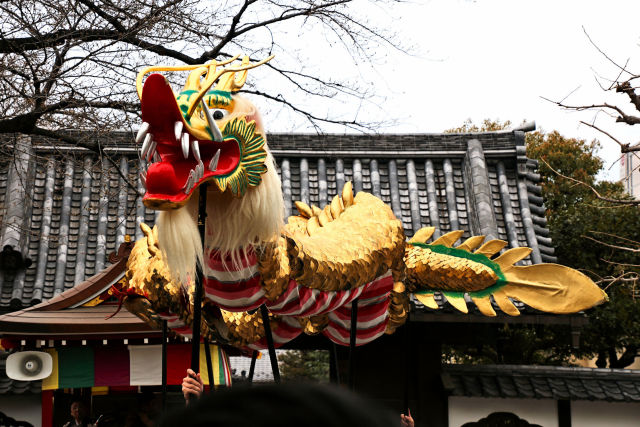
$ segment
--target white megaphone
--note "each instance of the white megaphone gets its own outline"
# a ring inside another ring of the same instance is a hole
[[[31,381],[43,379],[51,375],[53,367],[53,361],[50,353],[35,351],[23,351],[10,354],[6,361],[6,373],[8,377],[14,380],[27,381]]]

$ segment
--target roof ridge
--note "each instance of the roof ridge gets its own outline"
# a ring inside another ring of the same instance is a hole
[[[511,371],[518,371],[542,374],[548,372],[556,372],[560,371],[568,373],[622,374],[627,375],[636,375],[640,377],[640,369],[599,368],[595,368],[578,366],[535,365],[515,365],[507,364],[503,365],[495,364],[480,365],[460,364],[443,364],[443,369],[454,371],[474,371],[478,373],[506,372]]]

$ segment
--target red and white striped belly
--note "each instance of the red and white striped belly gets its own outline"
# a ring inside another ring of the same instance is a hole
[[[261,280],[257,266],[257,257],[253,250],[249,250],[239,265],[234,266],[230,259],[223,260],[218,252],[212,252],[205,268],[204,295],[224,310],[238,312],[249,311],[265,304],[271,313],[278,315],[281,320],[275,323],[272,331],[276,348],[291,340],[301,333],[302,329],[295,318],[319,315],[328,313],[329,323],[323,334],[337,344],[348,345],[351,326],[351,303],[358,297],[358,317],[356,339],[357,345],[365,344],[377,338],[384,333],[388,319],[389,294],[393,287],[393,279],[390,271],[380,276],[371,282],[355,289],[327,292],[302,286],[291,280],[285,292],[275,301],[266,300],[261,284]],[[265,339],[248,346],[255,349],[267,348]]]

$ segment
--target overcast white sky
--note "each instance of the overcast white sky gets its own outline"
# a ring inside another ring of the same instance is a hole
[[[398,30],[404,43],[414,46],[412,57],[391,49],[384,53],[386,64],[377,68],[376,83],[388,101],[380,108],[363,105],[357,114],[380,115],[397,120],[397,124],[380,131],[387,132],[436,132],[461,125],[468,117],[477,123],[486,118],[509,120],[518,125],[523,119],[536,121],[538,128],[547,131],[556,129],[567,136],[591,139],[597,136],[603,144],[601,155],[610,166],[617,158],[618,146],[578,122],[594,120],[595,112],[568,113],[541,98],[562,99],[572,93],[565,102],[577,104],[613,102],[626,107],[629,101],[620,95],[606,95],[596,83],[596,75],[602,76],[603,85],[607,84],[606,78],[615,78],[619,71],[591,44],[583,31],[583,27],[599,47],[614,60],[623,64],[630,58],[629,68],[640,74],[640,0],[579,1],[575,0],[423,0],[395,7],[391,10],[373,11],[378,20],[391,16],[388,22]],[[616,123],[601,113],[596,124],[626,141],[640,142],[640,126],[632,127]],[[269,120],[269,130],[275,131],[292,129]],[[606,177],[617,180],[619,167],[616,163]],[[346,104],[347,115],[359,107]],[[318,54],[325,61],[327,56]]]

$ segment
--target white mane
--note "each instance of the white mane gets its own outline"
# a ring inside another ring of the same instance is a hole
[[[280,182],[275,163],[269,152],[266,160],[267,172],[262,175],[262,183],[258,186],[249,188],[243,197],[235,197],[228,192],[222,193],[212,184],[208,187],[207,198],[207,213],[205,247],[208,253],[204,254],[197,225],[197,216],[199,192],[195,191],[190,200],[184,207],[176,210],[160,212],[157,222],[159,242],[170,270],[176,280],[186,283],[189,277],[194,278],[196,263],[202,265],[204,255],[208,256],[211,250],[219,250],[223,255],[230,254],[235,265],[239,264],[245,248],[252,245],[257,246],[278,236],[284,223],[284,206]]]

